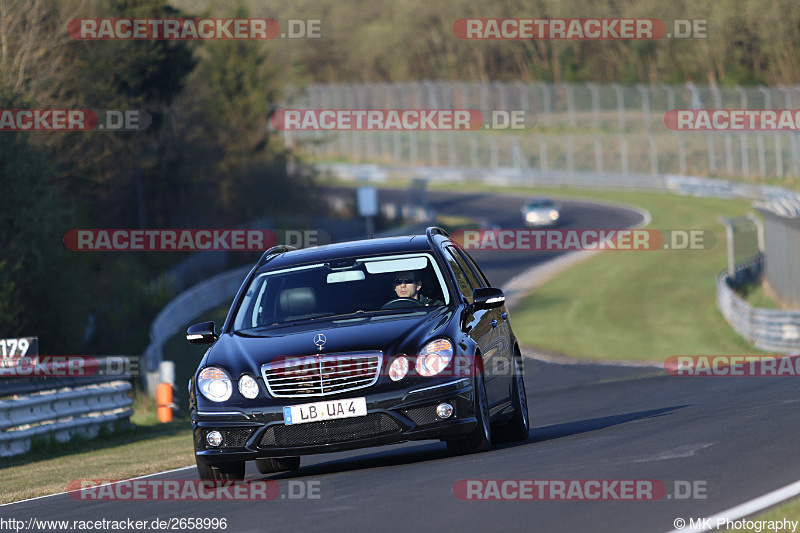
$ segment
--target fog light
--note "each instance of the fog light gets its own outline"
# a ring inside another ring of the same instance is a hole
[[[436,411],[438,418],[446,419],[452,416],[454,409],[452,405],[447,403],[442,403],[437,406]]]
[[[213,447],[217,447],[221,445],[223,440],[221,433],[218,431],[212,431],[206,434],[206,440],[209,445]]]

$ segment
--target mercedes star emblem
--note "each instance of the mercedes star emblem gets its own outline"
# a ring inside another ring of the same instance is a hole
[[[324,345],[326,342],[326,338],[324,334],[321,333],[314,336],[314,343],[320,351],[323,349]]]

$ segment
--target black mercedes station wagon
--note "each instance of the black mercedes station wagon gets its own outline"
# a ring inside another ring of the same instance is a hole
[[[529,423],[520,349],[511,329],[503,291],[491,286],[475,262],[441,228],[429,228],[425,235],[372,239],[296,250],[282,245],[266,251],[246,278],[218,335],[213,321],[194,325],[186,331],[189,343],[210,344],[190,385],[190,410],[199,478],[218,480],[244,479],[245,462],[252,459],[263,474],[299,469],[301,456],[423,439],[441,439],[454,454],[486,451],[496,442],[527,439]]]

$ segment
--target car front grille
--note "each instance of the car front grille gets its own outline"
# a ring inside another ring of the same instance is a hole
[[[262,375],[270,394],[274,397],[299,398],[331,395],[356,390],[373,385],[378,380],[383,358],[381,352],[360,352],[354,353],[288,358],[262,365]]]
[[[280,447],[303,446],[343,442],[364,438],[381,436],[399,432],[401,428],[392,417],[384,413],[373,413],[362,417],[327,420],[302,424],[284,425],[280,424],[271,426],[266,429],[260,440],[260,447]]]

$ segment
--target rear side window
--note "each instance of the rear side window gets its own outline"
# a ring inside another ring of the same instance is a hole
[[[456,249],[465,262],[471,267],[475,275],[480,283],[480,286],[485,287],[489,287],[491,286],[488,280],[477,265],[467,253],[463,249],[456,247]]]
[[[446,249],[446,258],[461,292],[467,299],[469,303],[473,303],[472,290],[478,286],[474,276],[464,261],[449,245]]]

